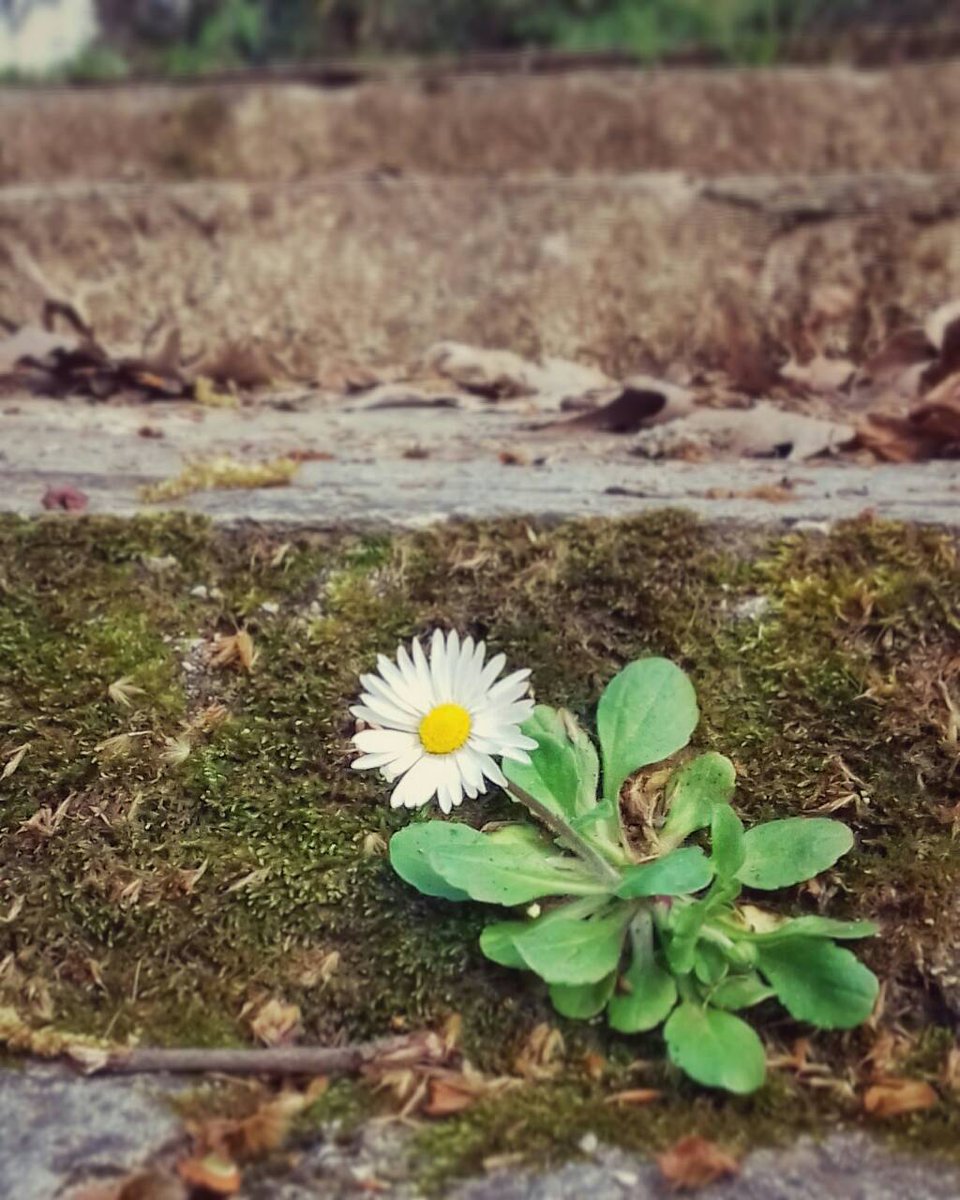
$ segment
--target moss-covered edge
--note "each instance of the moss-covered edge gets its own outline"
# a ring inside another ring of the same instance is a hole
[[[693,1128],[742,1146],[859,1117],[854,1085],[870,1032],[817,1037],[813,1054],[829,1068],[830,1087],[814,1089],[783,1071],[754,1099],[706,1096],[664,1067],[659,1039],[611,1039],[602,1028],[559,1021],[535,982],[484,962],[475,945],[485,913],[415,896],[388,871],[381,845],[401,820],[384,806],[376,783],[349,771],[349,701],[375,654],[438,624],[474,633],[531,670],[539,697],[574,709],[589,723],[600,688],[623,662],[648,652],[672,656],[694,676],[704,716],[695,743],[731,754],[739,770],[737,805],[747,820],[817,810],[835,811],[856,829],[857,850],[811,894],[782,898],[795,907],[877,917],[885,933],[863,952],[887,984],[883,1023],[904,1026],[914,1039],[900,1070],[935,1077],[960,1008],[944,963],[943,909],[958,902],[960,850],[948,812],[957,802],[954,696],[960,701],[960,577],[953,540],[942,531],[864,520],[839,526],[832,535],[729,535],[673,512],[621,522],[459,524],[389,537],[251,528],[220,532],[193,517],[0,519],[0,760],[27,745],[18,769],[1,784],[0,915],[24,904],[0,929],[3,995],[33,1018],[103,1035],[196,1044],[244,1041],[243,1006],[275,994],[301,1006],[305,1038],[364,1037],[463,1014],[466,1053],[486,1071],[510,1070],[518,1045],[545,1019],[563,1028],[567,1049],[561,1074],[429,1127],[419,1136],[426,1185],[505,1153],[544,1159],[571,1154],[584,1130],[627,1146],[652,1147]],[[897,1122],[898,1137],[947,1152],[959,1142],[957,1103],[947,1095],[936,1109]],[[214,635],[249,631],[260,656],[252,671],[211,667],[206,649]],[[637,1111],[605,1101],[638,1079],[664,1089],[659,1103]],[[337,1085],[314,1112],[319,1121],[345,1102],[362,1112],[353,1085]],[[799,1032],[774,1010],[761,1023],[769,1043],[785,1045]],[[328,982],[318,982],[318,965],[334,951],[340,962]],[[129,680],[129,708],[108,695],[116,679]],[[469,819],[499,810],[495,797]],[[636,1057],[654,1063],[637,1076]]]

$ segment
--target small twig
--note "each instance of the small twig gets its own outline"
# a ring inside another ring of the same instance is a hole
[[[355,1074],[368,1067],[399,1067],[446,1060],[451,1048],[436,1034],[419,1034],[337,1047],[316,1047],[294,1046],[243,1049],[203,1048],[136,1048],[99,1052],[95,1050],[73,1051],[70,1056],[89,1074],[128,1074],[161,1072],[281,1075],[334,1075]]]

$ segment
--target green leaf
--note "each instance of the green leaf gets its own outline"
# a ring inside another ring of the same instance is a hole
[[[418,887],[417,879],[442,880],[448,887],[477,901],[507,905],[521,904],[548,895],[585,895],[603,893],[606,889],[574,858],[561,855],[543,839],[513,827],[490,834],[484,834],[463,824],[438,821],[409,825],[391,838],[391,861],[400,876]]]
[[[718,805],[714,811],[711,826],[711,839],[712,861],[717,875],[722,878],[735,878],[743,865],[746,857],[746,845],[743,824],[730,805]]]
[[[604,798],[615,801],[626,778],[643,766],[661,761],[687,744],[699,717],[695,693],[690,680],[682,670],[667,659],[651,657],[630,663],[608,684],[600,699],[597,716],[598,730],[603,756],[604,778]]]
[[[711,942],[702,939],[696,946],[694,957],[694,971],[697,978],[700,982],[708,986],[717,984],[722,980],[729,970],[729,965],[723,953],[718,946]]]
[[[709,998],[710,1004],[720,1009],[735,1010],[749,1007],[775,996],[774,990],[765,984],[756,972],[729,975],[711,991]]]
[[[878,992],[878,981],[871,971],[848,950],[837,946],[831,941],[812,938],[798,938],[768,945],[759,942],[755,947],[757,966],[772,986],[782,1004],[795,1019],[809,1022],[822,1028],[851,1028],[862,1023],[871,1015]]]
[[[550,998],[555,1008],[561,1015],[571,1019],[588,1019],[600,1013],[607,1004],[616,983],[617,976],[615,971],[595,983],[576,985],[553,984],[549,989]]]
[[[622,898],[648,897],[660,895],[675,896],[697,891],[707,886],[713,877],[713,869],[710,862],[699,847],[684,847],[667,854],[654,861],[626,868],[623,873],[623,881],[615,893]]]
[[[706,1086],[721,1088],[737,1094],[746,1094],[754,1091],[763,1084],[765,1077],[765,1052],[759,1037],[751,1027],[731,1013],[700,1006],[691,1002],[685,1002],[677,1007],[666,1022],[664,1033],[670,1059],[696,1081]]]
[[[450,884],[431,867],[419,831],[427,826],[419,824],[411,824],[394,834],[390,840],[389,857],[395,872],[406,882],[424,894],[454,901],[464,901],[470,898],[467,892]]]
[[[480,947],[486,957],[497,964],[514,969],[526,969],[526,964],[513,943],[515,936],[527,929],[529,923],[521,921],[505,921],[487,925],[483,930],[480,937]]]
[[[813,915],[783,921],[777,928],[765,932],[746,932],[737,936],[747,940],[768,944],[785,941],[797,937],[828,938],[844,940],[853,940],[873,936],[878,932],[878,928],[874,923],[867,921],[845,921]]]
[[[624,987],[629,990],[614,995],[609,1002],[608,1019],[610,1026],[619,1032],[628,1034],[642,1032],[655,1028],[666,1018],[677,1002],[677,987],[672,975],[661,967],[654,959],[638,960],[636,954],[623,978]]]
[[[751,828],[745,835],[746,857],[738,876],[746,886],[764,890],[771,890],[792,885],[812,877],[829,868],[853,846],[853,836],[849,828],[841,822],[825,818],[789,818],[770,822]]]
[[[599,765],[596,749],[587,735],[569,713],[538,704],[531,717],[522,725],[522,732],[538,742],[537,749],[530,751],[530,764],[524,764],[504,759],[503,768],[505,776],[549,808],[570,820],[587,813],[596,806]]]
[[[523,932],[514,937],[514,944],[528,967],[549,983],[578,985],[598,982],[618,967],[626,927],[632,915],[629,906],[623,905],[608,916],[589,919],[556,918],[531,922]]]
[[[710,751],[686,763],[675,772],[667,786],[668,815],[660,833],[661,841],[675,845],[685,840],[692,832],[710,825],[716,808],[729,804],[734,791],[736,774],[732,761],[720,754]]]

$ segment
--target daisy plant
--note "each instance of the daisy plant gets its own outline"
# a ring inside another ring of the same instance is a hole
[[[833,819],[788,817],[746,829],[731,805],[736,771],[730,759],[712,751],[661,766],[686,747],[700,717],[693,686],[680,667],[661,657],[633,661],[610,682],[598,702],[597,725],[600,752],[571,714],[528,699],[528,672],[518,671],[497,682],[506,662],[501,654],[486,662],[484,644],[437,632],[428,657],[417,641],[393,663],[381,656],[378,675],[363,676],[364,696],[353,712],[370,727],[356,733],[357,767],[376,769],[394,785],[392,806],[418,808],[435,797],[445,814],[492,783],[502,788],[534,818],[481,828],[442,820],[416,821],[391,837],[390,862],[403,880],[430,897],[503,906],[516,912],[485,927],[479,943],[486,957],[506,967],[532,971],[547,983],[554,1008],[568,1018],[589,1019],[605,1014],[611,1028],[628,1035],[662,1027],[670,1060],[701,1084],[749,1094],[765,1079],[765,1054],[759,1036],[737,1013],[775,997],[796,1020],[827,1029],[851,1028],[869,1017],[879,989],[875,976],[840,942],[872,936],[874,925],[810,914],[788,919],[744,902],[741,894],[790,887],[832,867],[854,844],[849,827]],[[621,791],[635,796],[629,835],[621,811]]]

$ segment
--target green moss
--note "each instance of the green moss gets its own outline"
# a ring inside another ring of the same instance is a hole
[[[831,913],[877,917],[885,930],[863,953],[886,982],[886,1016],[918,1035],[918,1070],[930,1075],[952,1013],[936,974],[937,918],[960,883],[960,848],[941,812],[956,801],[956,738],[946,697],[960,701],[960,575],[952,542],[935,532],[862,520],[823,536],[724,538],[680,513],[621,522],[532,525],[523,521],[456,525],[390,538],[248,528],[221,533],[192,518],[0,520],[0,759],[29,743],[19,769],[0,785],[0,912],[24,897],[19,916],[0,927],[0,959],[12,953],[2,1000],[80,1031],[166,1043],[244,1043],[243,1004],[270,993],[300,1004],[309,1040],[363,1038],[463,1015],[465,1050],[484,1071],[506,1072],[532,1027],[547,1019],[563,1027],[571,1063],[560,1079],[510,1094],[426,1130],[421,1144],[433,1181],[498,1154],[567,1155],[587,1129],[628,1146],[651,1147],[692,1128],[741,1145],[858,1116],[848,1097],[811,1089],[780,1074],[752,1101],[706,1096],[659,1067],[665,1099],[647,1110],[621,1110],[604,1103],[610,1090],[631,1085],[618,1066],[601,1085],[580,1076],[577,1059],[589,1047],[620,1063],[636,1054],[659,1062],[661,1043],[611,1038],[602,1028],[559,1021],[536,980],[485,962],[476,945],[484,911],[425,899],[401,884],[367,838],[400,827],[375,779],[350,771],[350,701],[377,654],[440,623],[482,638],[531,670],[539,697],[575,709],[589,724],[601,687],[626,660],[648,653],[666,654],[691,671],[704,712],[697,743],[732,754],[740,771],[737,802],[746,819],[833,810],[855,827],[859,848],[823,884]],[[252,673],[210,667],[197,642],[240,628],[250,631],[260,656]],[[957,1143],[957,1105],[946,1104],[897,1128],[919,1146]],[[852,1078],[869,1040],[859,1033],[814,1040],[840,1081]],[[302,965],[336,950],[339,969],[319,985]],[[138,688],[128,709],[109,698],[108,685],[125,676]],[[779,898],[787,906],[815,911],[819,899],[805,892]],[[209,729],[200,718],[213,703],[225,706],[229,718]],[[189,754],[178,764],[166,753],[171,739],[187,739]],[[767,1036],[785,1037],[782,1013],[760,1023]],[[493,796],[473,811],[478,818],[504,810]],[[758,597],[767,605],[758,619],[742,607]]]

